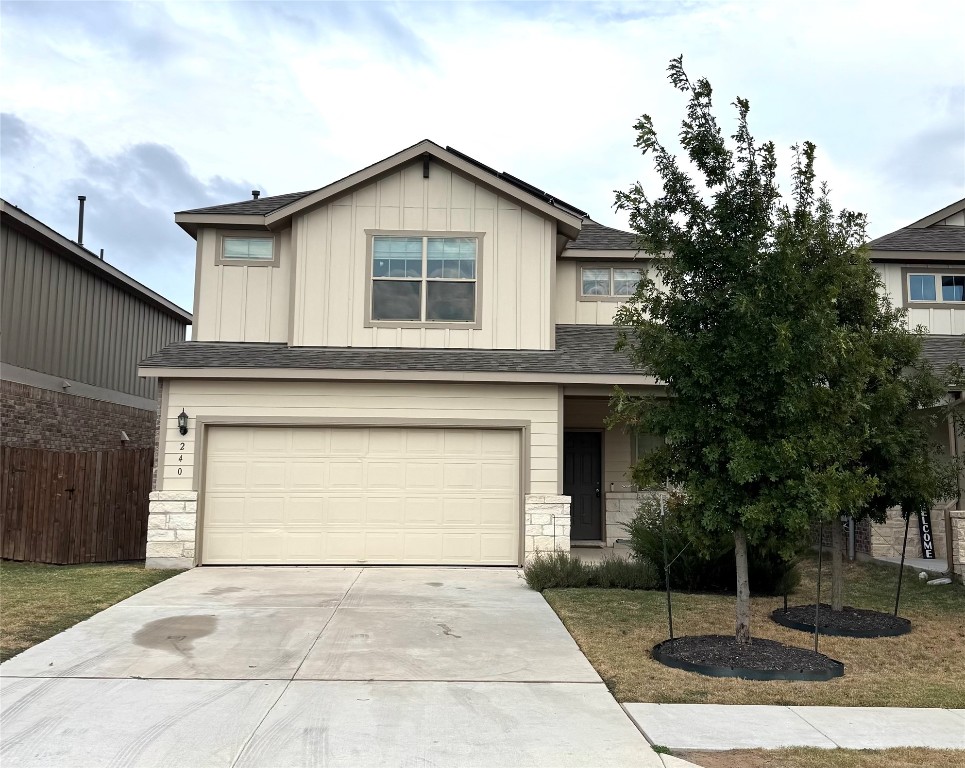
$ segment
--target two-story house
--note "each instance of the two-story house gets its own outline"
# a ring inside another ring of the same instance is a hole
[[[648,439],[604,426],[613,385],[643,392],[658,386],[615,351],[614,311],[632,293],[648,259],[634,249],[632,234],[599,225],[588,214],[506,173],[500,173],[454,150],[425,141],[320,189],[177,213],[176,222],[197,241],[194,339],[168,347],[144,361],[139,372],[163,379],[157,489],[151,496],[148,565],[380,563],[518,565],[537,550],[569,550],[571,544],[611,546],[638,502],[626,471]]]

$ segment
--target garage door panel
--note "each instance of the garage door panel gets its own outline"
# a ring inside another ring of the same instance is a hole
[[[271,461],[259,460],[249,462],[247,469],[248,487],[257,490],[262,490],[267,488],[276,489],[285,489],[288,485],[287,476],[288,463],[284,461]]]
[[[248,463],[244,461],[233,461],[220,459],[209,460],[206,476],[206,484],[208,489],[212,491],[227,489],[246,489],[248,485]]]
[[[364,485],[363,463],[359,460],[346,461],[341,459],[328,462],[328,486],[333,489],[350,489],[362,491]]]
[[[213,427],[209,431],[202,527],[202,561],[208,563],[321,563],[517,564],[519,555],[519,433],[508,430],[316,427]]]

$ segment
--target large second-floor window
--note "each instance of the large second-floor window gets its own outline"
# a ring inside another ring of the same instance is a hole
[[[478,242],[477,237],[393,236],[373,236],[372,241],[372,270],[371,317],[373,321],[429,323],[476,323],[477,252]]]
[[[948,274],[932,273],[920,274],[910,273],[908,277],[908,295],[910,302],[946,303],[965,303],[965,274]]]

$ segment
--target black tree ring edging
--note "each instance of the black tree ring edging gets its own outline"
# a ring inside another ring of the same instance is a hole
[[[874,613],[886,620],[880,628],[874,629],[867,629],[819,625],[819,634],[826,636],[836,636],[858,638],[879,638],[900,636],[911,632],[911,624],[910,620],[887,613],[868,611],[862,611],[868,614]],[[785,609],[777,608],[771,614],[772,620],[781,625],[793,629],[813,633],[815,629],[814,621],[799,621],[786,614]],[[811,610],[814,606],[794,606],[787,610],[792,611],[796,608]],[[822,616],[828,615],[822,611]]]
[[[675,640],[666,640],[654,646],[651,652],[653,659],[667,666],[712,677],[723,677],[737,678],[755,681],[827,681],[844,675],[844,664],[821,654],[813,654],[822,659],[825,668],[812,670],[792,669],[755,669],[689,661],[672,656],[673,644],[689,638],[679,638]]]

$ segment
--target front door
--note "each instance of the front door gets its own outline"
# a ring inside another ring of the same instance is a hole
[[[601,467],[601,452],[602,432],[566,431],[564,435],[563,494],[571,497],[571,540],[593,541],[602,540]]]

